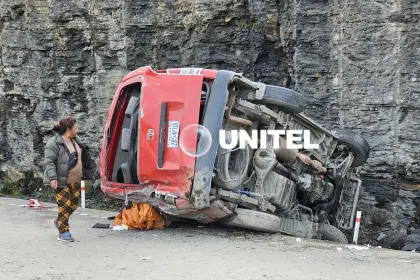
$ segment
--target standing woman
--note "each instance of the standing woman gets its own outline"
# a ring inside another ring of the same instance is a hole
[[[95,171],[96,167],[89,154],[88,148],[80,143],[76,136],[78,133],[78,125],[75,118],[71,116],[61,120],[52,128],[57,134],[47,142],[45,147],[44,160],[44,183],[51,186],[55,191],[58,208],[58,217],[52,221],[59,232],[57,240],[74,242],[74,240],[70,232],[69,219],[72,214],[78,207],[81,188],[81,181],[93,179],[93,174]]]

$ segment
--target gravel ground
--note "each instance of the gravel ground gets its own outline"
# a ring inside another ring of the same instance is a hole
[[[158,231],[116,231],[90,228],[95,223],[109,223],[106,217],[113,216],[117,213],[79,208],[71,219],[71,229],[76,242],[72,243],[63,243],[56,240],[57,233],[51,222],[56,214],[56,207],[52,204],[43,204],[51,208],[41,210],[24,207],[29,201],[7,198],[0,198],[0,222],[3,228],[0,232],[0,279],[40,280],[59,279],[158,279],[239,279],[243,280],[250,279],[343,279],[416,279],[420,270],[420,254],[376,248],[371,247],[367,250],[351,249],[342,244],[327,243],[316,240],[303,240],[297,242],[296,238],[279,235],[260,234],[254,232],[216,226],[200,226],[194,223],[185,223]]]

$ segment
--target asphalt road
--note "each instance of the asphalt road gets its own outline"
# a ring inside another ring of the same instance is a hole
[[[42,210],[24,207],[29,201],[4,198],[0,198],[0,279],[38,280],[61,279],[96,279],[100,280],[117,279],[219,279],[297,279],[301,280],[312,279],[357,280],[370,279],[417,279],[420,271],[420,254],[375,248],[360,250],[348,248],[344,245],[323,242],[315,240],[303,240],[297,243],[296,238],[279,235],[258,234],[247,231],[211,226],[202,227],[192,223],[156,231],[116,231],[90,228],[95,222],[110,223],[105,217],[114,216],[116,213],[84,209],[80,209],[71,217],[71,230],[76,242],[64,243],[56,240],[57,233],[51,222],[57,213],[55,205],[43,204],[52,208]]]

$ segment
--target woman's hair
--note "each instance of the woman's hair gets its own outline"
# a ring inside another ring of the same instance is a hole
[[[63,135],[67,130],[68,129],[72,129],[73,127],[76,123],[76,118],[71,116],[61,120],[55,125],[54,126],[52,130],[56,132],[61,135]]]

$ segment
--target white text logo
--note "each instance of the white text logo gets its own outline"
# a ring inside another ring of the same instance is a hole
[[[231,140],[230,143],[226,143],[227,141],[226,133],[227,134],[225,130],[219,130],[219,143],[222,148],[227,149],[232,149],[238,146],[239,141],[239,149],[245,149],[247,143],[252,149],[257,149],[259,148],[266,149],[269,137],[266,136],[271,136],[272,141],[272,145],[274,149],[280,149],[280,136],[285,134],[286,138],[286,149],[319,149],[319,144],[315,144],[311,143],[311,139],[310,130],[253,130],[250,136],[247,131],[243,130],[238,131],[236,130],[230,130],[229,132]],[[296,141],[303,142],[303,144],[299,144],[295,143]],[[302,137],[302,132],[303,134],[303,140]]]

